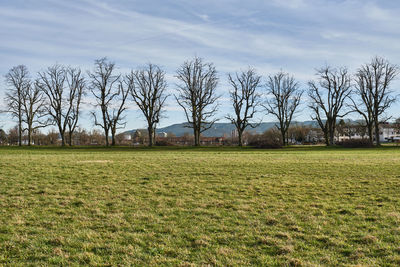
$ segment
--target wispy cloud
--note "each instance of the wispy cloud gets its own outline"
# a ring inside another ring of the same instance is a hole
[[[0,2],[0,59],[0,73],[4,74],[11,67],[18,64],[26,64],[34,73],[56,62],[79,66],[85,69],[91,69],[95,58],[106,56],[115,61],[119,67],[119,71],[124,72],[148,62],[159,64],[166,69],[171,91],[175,86],[174,72],[183,61],[196,55],[215,63],[221,77],[219,91],[226,96],[229,86],[226,81],[226,74],[245,68],[250,65],[255,67],[261,75],[269,75],[282,69],[291,73],[304,84],[313,77],[315,68],[325,64],[342,65],[354,69],[374,55],[383,55],[395,63],[400,63],[398,48],[400,37],[399,18],[400,2],[385,0],[308,0],[269,1],[251,0],[247,1],[233,0],[176,1],[170,2],[159,0],[150,1],[102,0],[65,1],[47,0],[40,1],[7,0]],[[167,117],[162,124],[185,120],[182,113],[170,97]],[[219,116],[223,117],[230,109],[227,101],[223,101]],[[305,110],[297,119],[309,119],[309,113]],[[137,119],[127,125],[132,128],[139,123]],[[5,85],[0,86],[0,97],[3,97]]]

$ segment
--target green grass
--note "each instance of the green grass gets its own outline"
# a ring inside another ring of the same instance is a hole
[[[21,149],[2,147],[0,151],[0,265],[130,265],[265,265],[299,265],[331,265],[400,266],[400,148],[388,147],[377,149],[328,149],[324,147],[265,150],[222,148],[178,148],[134,149],[78,148],[74,149],[42,148]]]

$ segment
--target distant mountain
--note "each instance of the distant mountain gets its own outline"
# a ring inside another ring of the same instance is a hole
[[[234,124],[228,123],[214,123],[213,127],[203,132],[203,135],[207,137],[217,137],[226,135],[230,135],[235,128]],[[166,133],[172,133],[177,136],[182,136],[186,133],[193,134],[193,129],[186,127],[189,125],[186,123],[181,123],[179,124],[175,124],[162,128],[156,129],[156,132],[159,133],[165,132]],[[271,128],[275,126],[276,122],[262,122],[258,127],[254,128],[248,128],[247,130],[256,132],[257,133],[262,133]],[[302,122],[293,122],[293,124],[308,125],[314,127],[318,127],[317,123],[313,121],[306,121]],[[135,129],[124,132],[127,133],[133,133],[137,130]]]

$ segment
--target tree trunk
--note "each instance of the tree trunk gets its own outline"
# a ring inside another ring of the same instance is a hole
[[[109,145],[108,135],[110,127],[109,126],[111,125],[107,124],[106,115],[106,108],[104,102],[104,98],[101,106],[103,121],[103,127],[105,134],[105,139],[107,148]]]
[[[105,135],[106,146],[109,146],[108,133],[108,129],[104,129]]]
[[[238,146],[241,147],[243,146],[242,136],[243,132],[242,130],[238,129]]]
[[[154,127],[148,127],[148,133],[149,139],[148,146],[151,147],[153,146],[154,135],[153,128]]]
[[[329,133],[329,145],[331,146],[335,144],[334,137],[334,132],[333,131]]]
[[[336,126],[335,128],[336,124],[336,118],[333,118],[329,128],[329,137],[330,141],[329,139],[330,146],[331,146],[335,145],[335,141],[334,137],[335,139]]]
[[[31,131],[32,133],[31,127],[28,127],[28,146],[31,146]]]
[[[61,125],[59,125],[58,128],[59,128],[59,132],[61,139],[61,146],[64,147],[65,145],[65,129],[64,131]]]
[[[378,133],[380,133],[379,128],[379,124],[376,120],[375,123],[375,133],[376,145],[379,146],[380,146],[380,142],[379,137],[380,134]]]
[[[286,144],[286,136],[285,131],[281,128],[282,143],[283,146],[287,145]]]
[[[116,142],[115,144],[115,137],[116,129],[112,129],[111,131],[112,137],[112,141],[111,146],[115,146]]]
[[[324,134],[325,142],[326,146],[330,146],[329,138],[328,134],[328,130],[326,129],[324,130]]]
[[[369,125],[367,126],[368,130],[367,128],[368,132],[369,142],[370,146],[373,146],[373,126],[371,125]]]
[[[200,130],[198,129],[194,129],[195,147],[196,146],[200,146]]]
[[[21,119],[19,119],[18,130],[18,145],[21,146],[22,146],[22,123]]]
[[[69,135],[69,146],[72,146],[72,133],[70,130]]]
[[[288,133],[284,134],[286,135],[286,145],[289,145],[289,137]]]
[[[153,127],[153,145],[157,144],[156,143],[156,127]]]

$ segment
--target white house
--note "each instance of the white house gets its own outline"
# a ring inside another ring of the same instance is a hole
[[[383,123],[378,127],[380,127],[379,138],[380,142],[389,142],[400,141],[400,129],[393,124],[387,123]],[[336,139],[337,141],[341,141],[351,139],[355,139],[368,138],[368,134],[366,133],[365,135],[361,135],[354,126],[354,129],[350,127],[348,130],[349,133],[345,134],[338,135]]]
[[[390,124],[381,124],[380,127],[380,131],[379,138],[381,142],[388,142],[399,141],[400,139],[400,133],[399,129],[394,126],[396,125]]]

